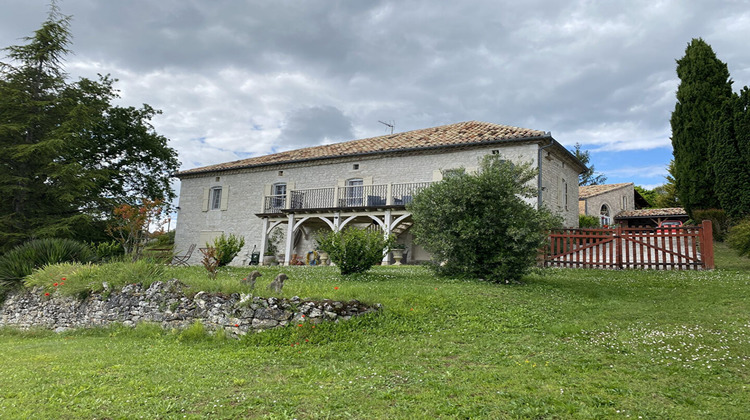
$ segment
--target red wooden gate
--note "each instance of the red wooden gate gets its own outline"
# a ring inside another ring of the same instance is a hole
[[[588,229],[563,229],[551,231],[544,255],[544,266],[551,267],[608,268],[622,269],[627,268],[656,269],[667,270],[714,269],[713,253],[712,228],[710,221],[705,221],[699,226],[659,228],[643,227],[636,228]]]

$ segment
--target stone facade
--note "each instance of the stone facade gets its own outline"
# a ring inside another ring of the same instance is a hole
[[[609,184],[586,187],[581,187],[581,196],[579,200],[579,210],[580,214],[584,214],[600,218],[601,225],[609,225],[615,223],[615,216],[626,211],[630,211],[635,209],[635,192],[633,183],[623,183],[621,184]]]
[[[254,247],[261,248],[263,223],[255,214],[263,212],[263,196],[270,195],[273,184],[285,183],[287,190],[343,186],[347,180],[355,178],[362,179],[365,185],[378,185],[394,183],[432,182],[440,179],[444,170],[463,167],[471,171],[476,169],[482,157],[489,154],[499,154],[502,158],[518,163],[531,163],[532,167],[539,168],[539,148],[550,142],[531,141],[502,143],[472,147],[429,150],[408,153],[368,155],[294,163],[288,163],[264,167],[222,171],[192,175],[182,177],[176,233],[176,249],[178,253],[195,243],[200,247],[222,233],[245,236],[246,245],[232,265],[246,264],[247,255]],[[562,216],[567,227],[577,227],[578,176],[580,165],[555,142],[555,146],[543,151],[542,174],[542,204]],[[222,188],[222,204],[215,209],[205,208],[211,188]],[[313,249],[313,240],[308,229],[293,251],[302,254]],[[430,258],[427,253],[415,246],[410,246],[409,261]],[[196,251],[191,258],[190,264],[199,264],[200,255]],[[398,242],[412,241],[406,233]],[[527,200],[530,205],[537,206],[537,198]]]
[[[86,328],[102,326],[117,322],[131,327],[140,322],[151,322],[160,324],[164,328],[175,328],[182,329],[199,320],[210,331],[223,328],[228,335],[234,337],[261,330],[295,324],[311,323],[315,324],[325,321],[338,321],[379,310],[381,305],[369,306],[356,301],[342,302],[326,300],[322,301],[310,301],[294,297],[288,300],[274,297],[265,298],[236,294],[229,295],[200,292],[191,297],[182,290],[186,287],[175,279],[166,282],[154,282],[148,289],[139,284],[125,286],[121,291],[112,291],[107,288],[101,293],[95,293],[82,300],[74,298],[54,295],[46,297],[40,288],[10,294],[0,307],[0,325],[26,329],[34,327],[53,329],[58,332],[73,328]]]

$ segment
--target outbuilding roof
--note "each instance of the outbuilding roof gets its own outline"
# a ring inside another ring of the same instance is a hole
[[[684,208],[653,208],[624,211],[615,216],[616,219],[627,218],[640,218],[663,217],[686,217],[688,216]]]
[[[579,186],[579,200],[585,199],[602,194],[624,187],[633,185],[633,183],[618,183],[616,184],[607,184],[597,185],[583,186]]]
[[[350,156],[424,150],[436,148],[487,144],[516,141],[535,140],[552,137],[549,133],[542,131],[478,121],[470,121],[447,125],[338,143],[298,149],[181,171],[174,175],[178,177],[197,174],[280,164]]]

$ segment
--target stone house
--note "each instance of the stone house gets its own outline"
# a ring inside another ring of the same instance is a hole
[[[634,188],[634,183],[619,183],[617,184],[609,184],[586,186],[579,186],[579,214],[598,217],[602,226],[613,224],[618,214],[648,206],[646,201]]]
[[[413,243],[410,231],[412,220],[406,206],[421,189],[442,178],[442,171],[461,167],[474,171],[483,155],[495,154],[513,162],[528,162],[540,172],[534,184],[542,191],[539,196],[528,201],[531,206],[545,206],[561,215],[568,227],[577,227],[578,217],[573,203],[578,194],[578,176],[586,167],[547,132],[483,122],[470,121],[407,132],[288,151],[181,171],[175,175],[181,180],[175,242],[178,253],[194,243],[201,247],[223,233],[245,236],[246,246],[232,264],[246,264],[249,254],[254,248],[263,255],[271,239],[280,238],[276,244],[283,255],[283,262],[288,264],[295,254],[303,259],[315,249],[315,233],[320,230],[340,229],[348,225],[369,226],[397,236],[397,241],[406,246],[406,262],[429,260],[429,255]],[[201,255],[194,253],[190,262],[197,265]]]

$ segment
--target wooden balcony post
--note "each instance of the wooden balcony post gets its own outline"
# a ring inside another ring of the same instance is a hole
[[[287,265],[288,266],[290,262],[292,257],[291,253],[293,244],[294,230],[295,220],[294,213],[290,213],[288,216],[288,225],[286,238],[285,251],[285,260],[283,265]]]
[[[387,185],[386,200],[386,205],[390,206],[393,204],[392,189],[392,183],[388,183]]]
[[[259,265],[263,265],[263,258],[265,254],[267,246],[268,235],[269,219],[268,217],[262,217],[262,226],[261,237],[260,248],[259,253],[260,251],[260,256]]]
[[[384,230],[384,236],[387,240],[391,232],[392,216],[391,209],[385,210],[383,230]],[[388,265],[388,261],[389,253],[385,251],[382,261],[381,265]]]

